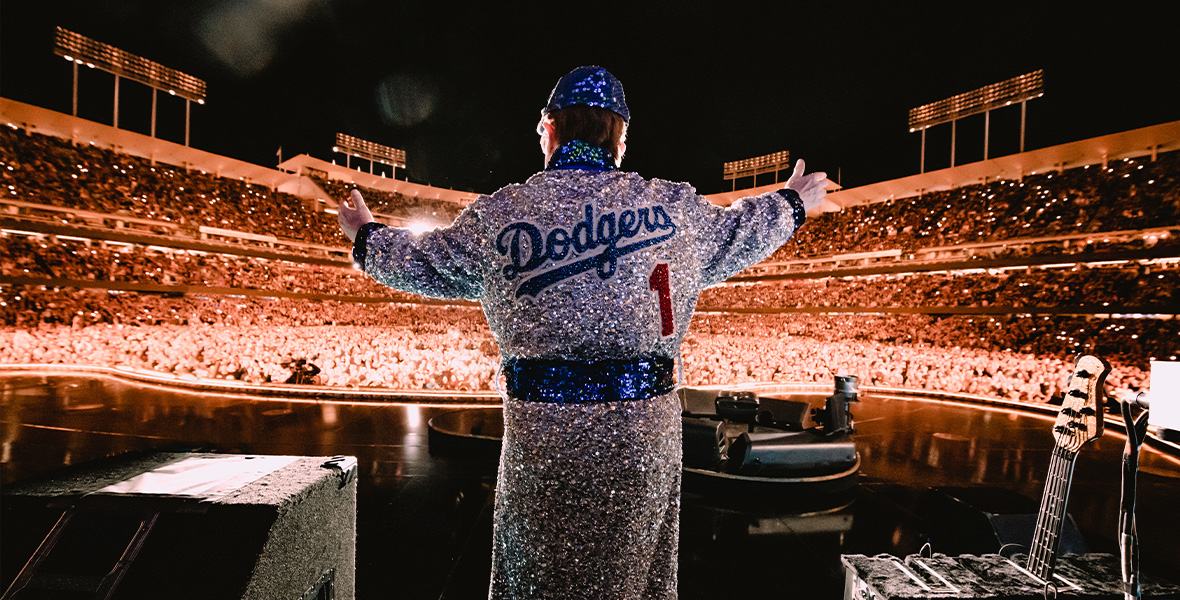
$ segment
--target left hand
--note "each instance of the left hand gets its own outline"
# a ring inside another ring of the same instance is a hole
[[[785,187],[796,191],[800,197],[807,212],[823,204],[826,196],[826,172],[816,172],[804,175],[805,163],[803,159],[798,159],[792,174],[786,183]]]
[[[351,241],[355,241],[356,236],[361,227],[374,220],[362,197],[361,193],[356,188],[351,191],[350,199],[353,206],[349,207],[345,201],[338,204],[338,220],[344,233]]]

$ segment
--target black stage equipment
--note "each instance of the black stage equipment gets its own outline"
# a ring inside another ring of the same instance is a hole
[[[1074,464],[1081,446],[1103,434],[1104,379],[1112,367],[1104,360],[1091,354],[1078,357],[1053,430],[1055,446],[1035,527],[1029,528],[1031,518],[1005,523],[989,515],[999,541],[1014,535],[1018,541],[1001,548],[999,554],[931,555],[929,543],[920,554],[903,559],[885,554],[874,557],[844,554],[845,600],[905,600],[913,598],[998,599],[1052,600],[1059,596],[1082,599],[1174,599],[1180,596],[1180,586],[1139,574],[1134,521],[1135,480],[1139,443],[1146,428],[1144,413],[1133,419],[1130,400],[1120,403],[1128,432],[1123,464],[1123,502],[1119,526],[1122,557],[1105,554],[1070,553],[1085,552],[1084,543],[1071,542],[1070,520],[1066,510]],[[1008,558],[1007,553],[1031,539],[1027,554]]]
[[[851,375],[836,375],[835,380],[835,393],[826,399],[825,408],[821,411],[817,411],[815,418],[822,426],[825,434],[830,436],[842,433],[854,433],[853,420],[848,404],[858,402],[859,386],[859,378]]]
[[[716,415],[726,420],[736,423],[754,424],[758,415],[760,404],[758,396],[752,392],[739,392],[723,391],[716,396],[715,405]]]
[[[714,393],[701,390],[685,389],[681,391],[684,439],[684,461],[686,468],[763,479],[780,483],[792,478],[813,478],[849,472],[854,476],[858,459],[854,443],[849,436],[853,430],[848,404],[857,401],[859,379],[854,376],[836,376],[834,394],[826,399],[824,407],[813,409],[810,402],[789,398],[761,397],[750,391],[723,391]]]
[[[858,400],[858,378],[854,376],[836,376],[835,381],[835,393],[827,398],[823,409],[811,409],[815,423],[820,425],[823,437],[801,436],[794,432],[743,432],[727,444],[727,468],[729,472],[770,477],[794,473],[823,472],[848,466],[856,462],[856,449],[846,435],[853,433],[852,416],[847,405]],[[811,408],[808,403],[785,400],[761,399],[753,397],[754,421],[763,425],[791,430],[802,430],[802,416]],[[722,398],[718,397],[718,414],[722,416]],[[752,412],[747,408],[744,414]]]
[[[1123,417],[1127,435],[1122,464],[1122,489],[1120,498],[1119,539],[1122,578],[1124,597],[1128,600],[1136,600],[1142,597],[1142,590],[1139,571],[1140,562],[1135,514],[1138,469],[1140,448],[1147,431],[1149,416],[1149,406],[1146,394],[1141,392],[1137,396],[1119,401],[1120,411]],[[1137,416],[1133,413],[1136,406],[1142,409]]]
[[[728,447],[728,471],[748,475],[756,475],[769,477],[793,473],[823,472],[854,464],[856,460],[855,446],[844,440],[835,440],[803,438],[794,433],[752,433],[747,432],[739,435]]]
[[[1025,556],[1019,555],[1008,558],[997,554],[949,556],[938,554],[918,554],[902,558],[886,555],[871,557],[860,555],[842,555],[841,560],[845,575],[845,600],[913,600],[930,598],[990,600],[1033,600],[1050,599],[1056,596],[1080,600],[1122,600],[1123,596],[1119,561],[1111,554],[1064,555],[1058,558],[1051,584],[1024,568]],[[1153,600],[1175,599],[1180,593],[1180,587],[1159,579],[1144,577],[1142,581],[1143,598]]]

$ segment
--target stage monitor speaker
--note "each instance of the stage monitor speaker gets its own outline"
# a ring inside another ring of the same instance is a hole
[[[787,475],[804,476],[848,469],[856,465],[857,455],[854,442],[846,435],[827,437],[811,431],[797,432],[743,433],[736,438],[728,450],[728,471],[742,475],[770,477]]]
[[[356,460],[351,457],[312,457],[210,454],[206,453],[156,453],[127,455],[74,466],[46,478],[5,486],[0,516],[4,534],[0,547],[3,598],[218,599],[352,600],[355,588]]]

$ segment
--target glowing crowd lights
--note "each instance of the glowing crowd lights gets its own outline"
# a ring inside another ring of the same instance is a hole
[[[206,94],[206,83],[202,80],[152,61],[60,27],[56,29],[54,53],[78,64],[84,64],[91,68],[98,68],[111,73],[167,92],[203,105]]]

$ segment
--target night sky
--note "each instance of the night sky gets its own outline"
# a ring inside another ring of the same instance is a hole
[[[917,173],[920,136],[907,132],[907,109],[1028,72],[1045,68],[1046,96],[1028,103],[1028,149],[1180,119],[1176,2],[1066,3],[883,3],[781,2],[543,3],[345,0],[233,0],[217,2],[174,2],[158,0],[0,0],[0,95],[69,113],[72,80],[70,64],[52,54],[53,29],[58,25],[206,80],[208,104],[193,107],[192,146],[271,167],[281,146],[285,159],[303,152],[330,161],[336,131],[406,150],[409,166],[398,178],[484,193],[529,176],[542,166],[534,126],[554,81],[576,65],[600,64],[622,79],[633,117],[624,167],[651,177],[689,181],[705,194],[730,189],[721,176],[721,163],[787,149],[848,187]],[[82,68],[80,116],[111,124],[113,76]],[[148,133],[151,97],[145,86],[125,81],[121,94],[120,127]],[[991,142],[993,156],[1017,151],[1019,107],[993,112]],[[982,159],[983,115],[959,122],[957,163]],[[161,95],[158,134],[165,139],[183,141],[183,101]],[[927,170],[949,164],[950,125],[929,131]]]

